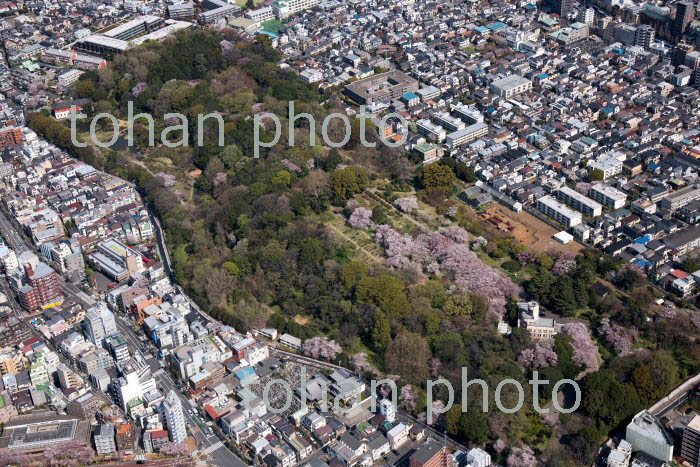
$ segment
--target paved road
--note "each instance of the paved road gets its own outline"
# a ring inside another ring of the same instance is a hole
[[[189,401],[182,395],[180,388],[167,369],[162,368],[159,361],[155,358],[130,325],[128,320],[117,313],[116,318],[117,326],[124,336],[132,352],[139,355],[149,364],[157,384],[165,392],[174,391],[180,399],[183,407],[185,417],[191,433],[197,441],[199,450],[209,456],[216,465],[222,466],[243,467],[249,465],[244,462],[224,445],[216,434],[208,435],[202,431],[187,410],[191,408]]]
[[[149,365],[159,387],[168,392],[173,389],[181,400],[190,431],[197,441],[199,450],[211,458],[214,464],[220,466],[244,467],[248,465],[225,446],[216,434],[208,435],[201,430],[187,411],[191,406],[181,392],[173,378],[168,371],[161,368],[160,363],[139,339],[134,331],[127,323],[126,319],[117,314],[117,326],[124,335],[130,347],[132,354],[139,354]],[[18,255],[22,252],[31,250],[24,238],[15,228],[5,214],[0,211],[0,232],[7,243]],[[59,281],[65,296],[89,309],[96,304],[95,300],[59,274]],[[8,296],[18,317],[24,319],[23,313],[14,298],[13,293],[4,279],[0,283],[0,289]],[[211,319],[194,304],[194,308],[201,314],[209,319]],[[32,332],[37,333],[32,326]]]
[[[18,256],[23,252],[29,250],[29,249],[22,236],[15,228],[9,219],[4,213],[0,212],[0,230],[7,244],[15,251]]]

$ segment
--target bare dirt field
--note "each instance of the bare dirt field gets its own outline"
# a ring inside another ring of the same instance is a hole
[[[536,252],[551,252],[576,254],[584,248],[580,243],[573,241],[564,246],[552,237],[559,231],[525,211],[517,213],[496,203],[488,207],[483,215],[479,216],[482,220],[487,221],[490,219],[500,220],[500,225],[504,226],[508,224],[511,228],[507,230],[515,239],[523,243]]]

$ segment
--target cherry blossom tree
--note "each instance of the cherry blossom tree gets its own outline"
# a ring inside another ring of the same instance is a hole
[[[354,228],[358,229],[365,230],[373,226],[374,224],[371,219],[372,215],[372,211],[368,209],[361,207],[357,207],[350,216],[348,221],[350,225]]]
[[[483,296],[489,301],[489,310],[500,316],[504,316],[507,299],[519,295],[520,289],[506,274],[483,263],[465,242],[468,238],[468,233],[459,227],[445,228],[438,232],[430,232],[419,235],[415,238],[400,233],[389,226],[383,225],[377,229],[375,240],[384,247],[386,255],[391,259],[399,255],[411,259],[414,263],[426,267],[426,272],[437,273],[436,262],[441,272],[451,274],[456,284],[462,288]],[[401,258],[391,261],[395,267],[409,265]]]
[[[419,209],[417,198],[414,196],[408,196],[410,197],[399,198],[394,201],[394,205],[401,211],[409,214]]]
[[[568,273],[574,269],[576,265],[575,259],[573,255],[569,254],[563,254],[558,257],[553,266],[551,272],[556,276],[562,276]]]
[[[352,366],[357,372],[364,373],[374,373],[374,369],[369,361],[367,353],[362,352],[352,356],[350,360]]]
[[[297,165],[291,161],[287,159],[284,159],[280,162],[288,169],[292,172],[297,174],[301,173],[302,169]]]
[[[305,355],[315,359],[322,358],[327,360],[331,360],[335,359],[336,355],[342,352],[342,348],[336,341],[323,337],[317,337],[319,336],[304,340],[303,347],[303,351]]]
[[[537,255],[535,251],[531,250],[528,250],[521,252],[516,255],[517,260],[519,261],[521,265],[525,265],[534,263],[537,259]]]
[[[507,447],[507,445],[503,439],[500,438],[496,440],[496,441],[493,445],[494,450],[499,454],[503,452]]]
[[[518,357],[518,362],[525,367],[540,368],[544,368],[554,366],[558,363],[558,356],[550,344],[538,343],[534,347],[523,350]]]
[[[592,184],[590,183],[584,182],[580,182],[576,184],[575,189],[577,192],[587,196],[589,193],[592,186]]]
[[[459,209],[457,205],[453,205],[448,208],[445,214],[448,217],[453,219],[456,218],[457,215],[459,211]]]
[[[585,325],[581,323],[566,323],[563,328],[563,332],[572,337],[572,346],[574,350],[573,356],[573,360],[576,364],[584,366],[590,369],[594,369],[598,367],[597,357],[598,349],[596,345],[592,342],[589,331]]]
[[[672,307],[663,307],[659,308],[656,314],[659,318],[666,319],[671,319],[675,318],[678,314],[676,309]]]
[[[464,243],[468,242],[470,237],[467,231],[462,228],[458,226],[449,226],[451,227],[441,228],[439,232],[453,241],[459,243]]]
[[[638,337],[638,331],[635,327],[630,328],[626,328],[614,322],[613,324],[605,327],[604,332],[605,339],[611,344],[616,352],[621,355],[630,354]]]
[[[428,364],[430,369],[431,375],[434,377],[438,377],[441,366],[441,361],[437,358],[433,357],[429,359]]]
[[[131,92],[134,97],[137,97],[141,94],[148,89],[148,87],[147,83],[143,82],[139,82],[132,88]]]
[[[46,465],[52,467],[76,467],[92,463],[95,453],[91,447],[74,442],[55,445],[44,451],[43,456],[46,461]]]
[[[189,454],[189,449],[185,444],[181,443],[168,442],[164,444],[160,447],[159,453],[164,455],[171,456],[181,456]]]
[[[402,387],[399,396],[399,403],[402,408],[407,411],[411,412],[415,410],[417,405],[417,396],[414,389],[412,385],[409,384]]]
[[[537,465],[537,459],[532,449],[528,446],[523,444],[521,447],[516,447],[512,449],[510,455],[507,460],[507,467],[531,467]]]
[[[20,452],[7,451],[0,454],[0,467],[21,467],[29,464],[30,458],[27,454]]]

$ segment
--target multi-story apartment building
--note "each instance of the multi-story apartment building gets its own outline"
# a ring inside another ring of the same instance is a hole
[[[700,200],[700,188],[693,186],[687,186],[671,193],[667,195],[660,201],[659,205],[663,208],[675,211],[696,200]]]
[[[488,135],[489,128],[486,123],[480,122],[471,125],[463,129],[450,133],[446,135],[446,143],[448,147],[453,148],[475,141],[487,135]]]
[[[32,311],[55,304],[61,301],[62,297],[62,293],[57,274],[51,267],[42,262],[38,262],[34,268],[30,263],[24,264],[24,277],[19,284],[15,281],[20,304],[24,309]]]
[[[572,227],[582,223],[582,214],[568,207],[551,196],[547,195],[538,199],[536,205],[537,209],[561,223],[568,227]]]
[[[426,119],[421,119],[416,122],[416,125],[419,133],[436,142],[441,142],[445,140],[446,136],[446,131],[440,126]]]
[[[480,111],[473,107],[458,103],[452,107],[452,112],[458,117],[468,124],[471,125],[471,124],[480,123],[484,121],[484,116]]]
[[[602,205],[599,203],[568,187],[564,186],[558,192],[558,199],[589,217],[599,217],[602,213]]]
[[[24,140],[24,133],[22,127],[14,126],[6,126],[0,129],[0,151],[5,149],[10,146],[16,145],[22,143]]]
[[[436,112],[432,117],[434,122],[449,131],[455,132],[454,131],[462,130],[467,127],[464,122],[458,118],[453,117],[446,112]]]
[[[101,346],[105,338],[118,332],[114,314],[109,310],[104,302],[100,302],[98,305],[88,310],[84,322],[87,337],[96,345]]]
[[[115,434],[114,425],[111,423],[104,423],[98,425],[94,432],[94,441],[96,453],[100,455],[112,454],[116,452]]]
[[[186,423],[181,402],[174,390],[171,390],[162,403],[161,408],[166,425],[172,442],[179,444],[184,443],[187,438],[187,434]]]
[[[605,184],[595,184],[597,185],[592,185],[589,191],[589,196],[593,199],[612,209],[619,209],[625,206],[627,197],[625,193],[615,188]]]

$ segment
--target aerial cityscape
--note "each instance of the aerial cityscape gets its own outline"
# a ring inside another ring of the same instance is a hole
[[[540,2],[477,0],[112,0],[33,1],[0,4],[0,467],[71,466],[188,466],[623,467],[700,466],[700,21],[695,0],[544,0]]]

